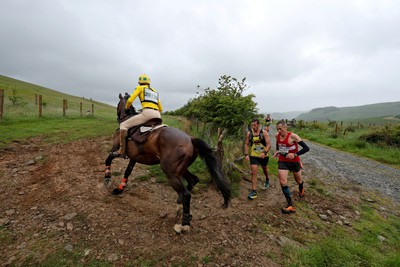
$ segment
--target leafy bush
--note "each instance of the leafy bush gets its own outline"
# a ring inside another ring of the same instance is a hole
[[[400,149],[400,126],[395,126],[397,127],[385,127],[384,129],[380,129],[360,136],[358,140],[363,140],[370,143],[375,144],[382,146],[392,146],[399,147]]]
[[[256,96],[252,94],[246,96],[242,95],[249,86],[245,84],[245,78],[238,80],[234,77],[223,75],[219,80],[219,86],[215,89],[208,88],[204,90],[205,93],[190,101],[183,107],[174,112],[175,115],[182,115],[188,118],[195,118],[206,123],[212,123],[216,127],[224,128],[228,130],[229,135],[237,136],[241,136],[242,132],[240,130],[243,126],[244,122],[250,122],[257,114],[256,104],[252,99]]]

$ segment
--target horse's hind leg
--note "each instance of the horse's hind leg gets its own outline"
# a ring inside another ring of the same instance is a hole
[[[122,193],[126,187],[128,182],[128,178],[132,172],[133,169],[136,163],[135,161],[131,160],[130,160],[128,165],[124,173],[124,177],[118,187],[114,189],[112,193],[116,195],[118,195]]]
[[[185,178],[188,183],[186,188],[191,192],[192,190],[199,181],[199,178],[188,170],[186,170],[183,174],[182,176]],[[183,192],[182,194],[178,194],[177,204],[182,204],[183,198]]]
[[[183,194],[183,209],[182,222],[182,226],[188,225],[189,226],[190,226],[190,222],[192,218],[192,216],[190,213],[190,209],[191,193],[186,189],[184,193]]]
[[[170,184],[173,188],[178,194],[180,196],[182,196],[183,213],[182,222],[182,226],[186,225],[190,225],[190,220],[191,222],[192,215],[190,215],[190,208],[191,194],[188,189],[184,186],[183,182],[178,176],[174,175],[167,175],[169,179],[170,183]]]
[[[192,190],[199,181],[199,178],[188,170],[187,170],[183,173],[183,177],[187,180],[188,183],[187,188],[191,193]]]

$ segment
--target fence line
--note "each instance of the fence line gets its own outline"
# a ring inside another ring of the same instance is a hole
[[[43,112],[43,106],[44,104],[42,95],[35,94],[35,104],[38,108],[38,116],[42,118]],[[5,100],[4,102],[5,97],[5,93],[4,89],[0,89],[0,118],[1,120],[4,116],[5,106]],[[63,99],[62,110],[63,108],[63,116],[67,116],[68,105],[68,101],[67,99]],[[91,109],[87,110],[87,116],[94,116],[94,103],[91,104]],[[83,102],[79,102],[79,113],[82,118],[83,115]]]

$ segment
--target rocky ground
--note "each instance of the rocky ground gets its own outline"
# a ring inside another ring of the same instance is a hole
[[[250,184],[243,179],[238,197],[233,198],[230,208],[221,209],[222,197],[213,187],[195,190],[192,199],[192,227],[189,233],[176,234],[173,226],[181,221],[181,207],[176,204],[176,194],[168,184],[155,183],[155,177],[143,182],[135,178],[147,173],[145,166],[137,165],[126,190],[122,196],[110,195],[112,188],[103,187],[104,161],[111,144],[109,138],[78,140],[68,144],[48,145],[38,139],[14,143],[0,152],[0,252],[2,265],[40,265],[47,258],[46,263],[51,259],[64,260],[66,267],[71,258],[85,265],[96,261],[116,266],[279,266],[287,264],[287,260],[284,256],[284,246],[289,245],[305,247],[310,243],[328,232],[320,230],[319,224],[324,224],[326,230],[335,225],[349,229],[360,214],[353,206],[362,201],[374,202],[381,207],[382,212],[392,212],[391,205],[398,205],[400,170],[390,168],[339,152],[310,144],[311,151],[303,156],[306,197],[303,201],[295,197],[296,213],[291,215],[282,215],[280,210],[285,204],[277,178],[271,177],[271,188],[264,190],[260,188],[257,200],[251,201],[246,198]],[[112,168],[114,176],[114,187],[119,183],[127,161],[122,159],[116,159]],[[291,179],[289,183],[294,195],[299,191]]]

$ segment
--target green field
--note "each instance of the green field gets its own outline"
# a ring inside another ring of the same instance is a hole
[[[375,160],[382,163],[388,164],[394,167],[400,168],[400,125],[396,123],[394,124],[386,124],[382,121],[371,120],[369,123],[338,123],[340,124],[332,123],[306,122],[300,121],[292,130],[298,134],[303,138],[308,140],[357,155]]]

